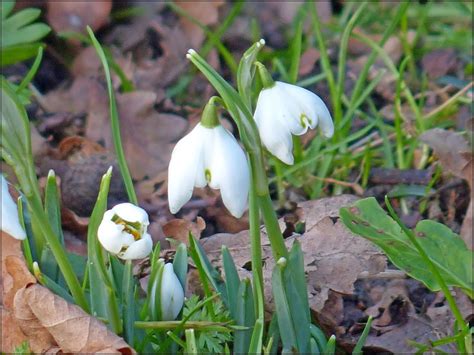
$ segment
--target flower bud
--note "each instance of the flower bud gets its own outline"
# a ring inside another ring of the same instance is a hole
[[[115,206],[110,210],[106,211],[100,224],[98,230],[98,238],[101,244],[108,252],[125,260],[142,259],[149,255],[152,250],[153,244],[150,234],[147,233],[147,228],[149,224],[149,220],[146,211],[141,208],[130,203],[123,203]]]
[[[168,321],[176,319],[182,308],[184,303],[184,291],[182,286],[177,276],[174,271],[172,263],[165,264],[161,281],[160,296],[161,316],[162,320]]]
[[[148,292],[148,307],[150,319],[156,321],[170,321],[176,319],[182,308],[184,303],[184,292],[183,287],[174,271],[173,263],[165,263],[163,259],[160,259],[155,262],[152,261],[151,266],[151,271],[148,283],[147,294]]]

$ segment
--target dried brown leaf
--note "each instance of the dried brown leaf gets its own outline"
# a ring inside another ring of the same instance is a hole
[[[56,32],[70,31],[79,32],[85,32],[86,25],[89,25],[94,31],[100,28],[108,22],[108,17],[112,8],[112,0],[103,0],[91,2],[89,1],[72,1],[74,2],[64,1],[59,2],[52,0],[47,1],[47,16],[48,22]]]
[[[219,9],[225,2],[221,0],[201,2],[192,2],[179,0],[174,3],[184,10],[189,15],[204,25],[212,25],[217,23],[219,18]],[[205,37],[205,33],[199,26],[187,18],[183,16],[180,19],[181,26],[192,48],[199,49]]]
[[[21,289],[17,294],[14,301],[15,316],[21,329],[29,338],[31,349],[35,352],[42,352],[54,347],[59,347],[63,353],[102,353],[107,352],[120,354],[134,354],[134,350],[122,339],[110,331],[103,323],[87,314],[77,306],[70,304],[41,285],[35,284]]]
[[[444,169],[448,172],[467,181],[471,190],[470,195],[471,200],[465,216],[461,230],[461,235],[467,246],[473,250],[473,231],[472,227],[473,213],[474,188],[473,177],[473,156],[472,147],[470,147],[468,142],[461,134],[439,128],[435,128],[425,132],[420,136],[420,140],[430,146],[434,151]]]
[[[386,257],[374,246],[364,239],[354,235],[347,230],[338,217],[338,212],[341,207],[349,205],[358,198],[350,195],[340,196],[305,202],[300,204],[303,213],[306,226],[306,232],[300,236],[293,236],[286,239],[285,243],[290,247],[296,238],[301,244],[304,255],[304,261],[308,279],[308,289],[311,309],[315,312],[320,312],[328,298],[329,291],[333,290],[340,293],[352,293],[354,283],[362,272],[370,274],[377,273],[386,269]],[[228,246],[239,272],[243,276],[250,275],[247,270],[251,263],[249,234],[247,230],[234,235],[226,234],[217,234],[211,237],[203,239],[201,242],[206,253],[213,263],[220,265],[221,246],[224,244]],[[264,231],[262,234],[264,283],[265,299],[269,302],[268,306],[272,309],[271,280],[271,274],[274,264],[268,239]],[[285,223],[282,218],[279,225],[284,229]]]
[[[195,223],[184,219],[175,219],[171,220],[164,225],[162,227],[163,232],[166,237],[171,238],[179,242],[184,243],[187,245],[189,244],[189,233],[191,233],[196,239],[200,239],[202,231],[206,228],[206,224],[203,218],[198,216]]]
[[[430,78],[438,78],[456,69],[459,62],[456,56],[455,50],[451,48],[445,48],[441,49],[437,49],[424,55],[421,62],[423,70]]]

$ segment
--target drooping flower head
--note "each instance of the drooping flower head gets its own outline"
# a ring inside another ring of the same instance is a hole
[[[141,208],[130,203],[122,203],[115,206],[111,209],[105,212],[101,223],[98,229],[98,238],[104,249],[124,260],[137,259],[145,258],[152,251],[153,243],[150,234],[147,233],[147,228],[149,224],[149,220],[146,211]]]
[[[16,205],[11,196],[8,189],[8,184],[2,173],[0,174],[1,178],[1,183],[2,187],[1,194],[1,198],[2,202],[1,207],[1,230],[8,234],[16,239],[22,240],[26,238],[26,234],[19,221],[17,205]]]
[[[289,165],[293,164],[294,160],[292,150],[293,150],[292,135],[301,135],[307,132],[308,128],[314,129],[318,124],[324,136],[331,137],[334,132],[334,125],[329,110],[319,96],[308,90],[297,86],[277,81],[273,81],[263,65],[258,62],[257,66],[263,82],[264,86],[259,95],[254,115],[259,131],[262,142],[271,153],[283,162]]]
[[[194,187],[202,188],[207,185],[214,189],[220,189],[223,202],[232,215],[238,218],[242,216],[246,208],[250,181],[250,176],[246,157],[244,152],[232,134],[220,125],[217,115],[217,109],[214,99],[211,99],[204,109],[202,120],[194,129],[177,143],[172,153],[168,171],[168,198],[171,213],[176,213],[191,198]]]

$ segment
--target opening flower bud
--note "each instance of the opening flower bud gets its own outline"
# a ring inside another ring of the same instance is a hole
[[[100,224],[98,230],[98,237],[101,244],[110,254],[117,255],[120,259],[128,260],[145,258],[151,252],[153,244],[151,237],[147,232],[149,221],[146,211],[141,208],[130,203],[123,203],[115,206],[110,210],[106,211]]]

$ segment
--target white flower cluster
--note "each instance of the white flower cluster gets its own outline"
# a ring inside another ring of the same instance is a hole
[[[171,213],[176,213],[191,198],[194,187],[204,187],[208,185],[212,188],[221,190],[223,202],[232,215],[238,218],[242,216],[246,207],[250,181],[250,175],[247,160],[245,154],[234,137],[217,122],[214,126],[202,126],[206,112],[207,106],[203,115],[203,120],[187,135],[178,142],[173,150],[168,172],[168,198]],[[290,165],[294,163],[292,135],[301,135],[307,132],[308,128],[314,129],[319,123],[324,136],[331,137],[334,132],[334,125],[329,111],[323,101],[314,93],[306,89],[281,82],[274,82],[269,77],[270,85],[261,90],[258,99],[254,116],[262,143],[271,153],[283,162]],[[189,56],[193,53],[190,49]]]

